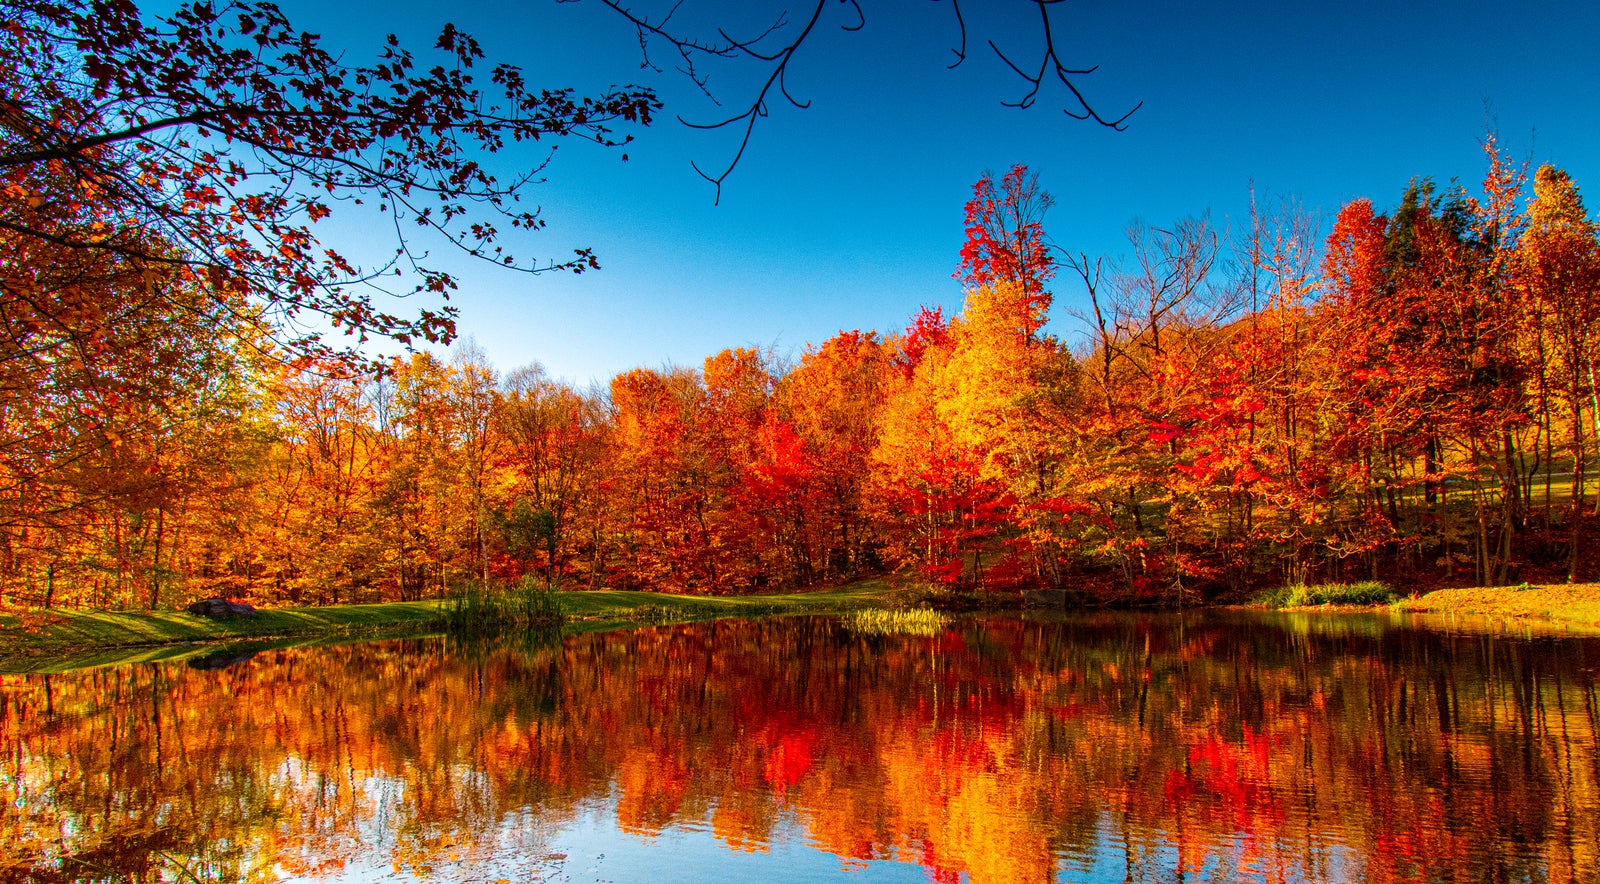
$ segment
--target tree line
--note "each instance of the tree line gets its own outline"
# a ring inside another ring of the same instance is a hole
[[[955,316],[923,307],[900,332],[843,331],[787,361],[753,349],[725,349],[697,367],[634,368],[597,389],[579,389],[532,366],[503,373],[470,345],[446,359],[423,351],[370,368],[339,353],[284,345],[259,307],[167,265],[129,260],[39,262],[37,240],[5,237],[4,437],[0,442],[0,576],[7,601],[24,605],[165,606],[216,593],[276,602],[327,603],[434,597],[469,582],[538,578],[563,585],[721,594],[797,589],[883,573],[986,591],[1061,586],[1085,601],[1189,603],[1272,583],[1363,578],[1496,584],[1543,576],[1583,579],[1594,566],[1583,554],[1600,496],[1587,494],[1600,419],[1593,336],[1600,304],[1597,230],[1567,174],[1545,165],[1529,183],[1491,142],[1482,193],[1415,180],[1386,213],[1364,198],[1344,206],[1326,234],[1303,212],[1253,212],[1244,234],[1229,236],[1201,218],[1130,230],[1130,257],[1116,262],[1065,252],[1043,230],[1050,198],[1024,166],[975,184],[958,271],[966,299]],[[1086,292],[1067,341],[1048,333],[1058,273]]]

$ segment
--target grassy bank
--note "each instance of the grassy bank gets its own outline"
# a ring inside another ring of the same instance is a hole
[[[255,617],[213,620],[179,611],[135,612],[92,612],[60,611],[0,615],[0,671],[21,671],[54,666],[69,658],[91,666],[100,655],[120,659],[180,659],[203,651],[194,646],[228,642],[268,642],[291,638],[423,635],[443,631],[445,619],[460,607],[450,600],[304,608],[261,609]],[[586,627],[695,621],[721,617],[808,613],[832,613],[892,605],[895,593],[883,580],[866,580],[822,592],[775,595],[708,598],[621,591],[578,591],[553,593],[561,613],[569,621],[583,621]],[[130,655],[128,650],[147,649]]]
[[[219,645],[260,647],[364,637],[422,635],[441,633],[451,602],[426,601],[310,608],[262,609],[255,617],[216,621],[182,612],[54,612],[26,615],[0,614],[0,672],[58,671],[103,663],[185,659],[214,653]],[[561,591],[552,595],[571,628],[586,630],[736,617],[924,608],[928,600],[914,591],[893,588],[884,580],[872,579],[814,593],[729,597],[696,597],[622,591]],[[1448,589],[1383,605],[1374,586],[1359,584],[1346,588],[1314,587],[1261,603],[1293,610],[1352,610],[1357,606],[1396,612],[1540,622],[1600,631],[1600,584]],[[899,615],[933,617],[932,613],[899,611],[891,617],[862,619],[863,629],[908,630],[923,624],[900,623]]]
[[[220,642],[265,641],[297,637],[402,635],[424,631],[439,618],[439,602],[428,601],[310,608],[261,609],[255,617],[213,620],[179,611],[127,612],[89,611],[34,612],[27,615],[0,614],[0,672],[37,668],[38,662],[72,658],[91,666],[100,654],[120,659],[176,659],[189,655],[183,648]],[[129,655],[129,649],[150,649],[145,655]]]
[[[1485,587],[1436,590],[1421,596],[1400,601],[1394,607],[1403,612],[1458,616],[1545,621],[1600,630],[1600,583],[1579,584],[1527,585],[1519,587]]]
[[[1381,582],[1285,587],[1261,593],[1253,600],[1253,606],[1295,611],[1315,610],[1332,612],[1379,609],[1400,613],[1532,622],[1586,629],[1600,629],[1600,583],[1576,584],[1525,585],[1514,587],[1477,587],[1440,589],[1419,596],[1405,597]]]

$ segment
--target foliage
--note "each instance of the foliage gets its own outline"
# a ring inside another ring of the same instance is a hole
[[[1018,163],[1007,172],[998,189],[992,175],[986,173],[973,187],[973,196],[965,208],[966,236],[957,277],[971,289],[1008,283],[1018,286],[1025,303],[1021,311],[1023,335],[1032,336],[1039,330],[1052,300],[1045,287],[1056,271],[1044,235],[1042,218],[1054,199],[1038,186],[1038,173]]]
[[[501,222],[517,232],[540,229],[545,220],[516,202],[538,169],[498,168],[488,159],[512,145],[576,138],[610,146],[627,141],[610,127],[647,122],[658,105],[650,91],[625,87],[588,99],[565,89],[533,89],[514,66],[492,66],[487,89],[475,79],[485,56],[476,40],[446,24],[433,48],[437,61],[420,61],[391,35],[370,64],[349,64],[311,34],[296,31],[278,8],[268,2],[186,3],[165,14],[142,13],[131,0],[69,0],[57,3],[6,2],[7,39],[0,44],[0,173],[4,188],[0,227],[24,249],[63,250],[91,263],[128,262],[154,267],[204,291],[215,308],[302,352],[328,353],[314,332],[295,332],[299,318],[313,314],[362,340],[374,334],[405,343],[451,339],[453,310],[426,307],[410,319],[389,313],[371,297],[393,271],[412,276],[399,290],[447,295],[456,282],[405,229],[431,235],[472,257],[531,272],[552,267],[579,271],[597,266],[592,252],[544,265],[529,263],[501,244]],[[316,228],[337,206],[368,222],[394,224],[396,252],[364,264],[325,246]],[[72,301],[61,301],[51,314],[65,320]]]
[[[979,179],[968,207],[960,310],[920,309],[901,332],[842,331],[788,363],[755,348],[728,348],[696,366],[632,370],[588,391],[550,378],[536,365],[501,373],[477,349],[411,354],[364,376],[335,359],[266,359],[271,340],[228,351],[251,330],[215,310],[214,292],[166,266],[108,252],[98,266],[55,260],[33,267],[33,285],[115,309],[90,356],[76,358],[81,340],[15,302],[0,317],[33,354],[0,361],[5,433],[0,439],[0,588],[17,607],[164,607],[214,593],[285,605],[442,599],[455,588],[537,581],[592,590],[656,590],[697,598],[663,619],[714,614],[725,599],[814,588],[881,573],[949,596],[938,605],[981,607],[1031,589],[1067,590],[1084,604],[1175,605],[1246,596],[1256,588],[1381,580],[1391,585],[1493,584],[1593,574],[1597,397],[1593,302],[1600,248],[1574,182],[1556,168],[1540,169],[1525,208],[1522,177],[1490,141],[1481,193],[1415,180],[1387,213],[1365,198],[1350,202],[1327,231],[1292,206],[1253,213],[1247,237],[1231,247],[1205,217],[1131,228],[1129,261],[1069,260],[1090,295],[1078,345],[1050,335],[1051,281],[1061,259],[1041,225],[1050,198],[1026,166]],[[457,602],[465,619],[501,617],[484,598]],[[239,311],[263,307],[237,293]]]
[[[379,417],[363,387],[359,344],[377,335],[406,345],[452,338],[454,308],[426,305],[410,317],[390,312],[380,294],[448,296],[456,281],[437,255],[455,253],[530,272],[597,266],[587,249],[568,260],[534,263],[504,237],[541,229],[545,220],[517,203],[544,165],[525,148],[575,138],[615,147],[632,137],[613,128],[647,124],[657,105],[649,90],[622,88],[591,98],[529,86],[514,67],[485,65],[478,42],[447,25],[426,60],[390,38],[370,63],[353,63],[292,26],[272,3],[185,3],[157,15],[124,0],[5,4],[0,55],[0,522],[7,589],[23,605],[167,606],[210,591],[244,594],[265,577],[275,594],[295,601],[331,585],[307,578],[336,574],[329,602],[384,577],[383,555],[418,538],[350,530],[390,468],[421,469],[416,461],[388,459],[369,421]],[[321,234],[335,209],[362,223],[394,226],[394,250],[364,257],[342,253]],[[340,350],[319,335],[318,328],[344,331],[356,343]]]

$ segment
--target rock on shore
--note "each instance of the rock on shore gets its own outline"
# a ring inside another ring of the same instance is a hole
[[[257,611],[251,604],[235,602],[222,598],[209,598],[189,604],[186,609],[189,613],[214,619],[256,616]]]

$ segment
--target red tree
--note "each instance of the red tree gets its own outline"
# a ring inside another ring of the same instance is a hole
[[[956,278],[973,288],[1010,281],[1020,286],[1025,296],[1022,305],[1026,333],[1031,336],[1043,323],[1052,298],[1044,287],[1056,271],[1042,229],[1042,217],[1053,203],[1052,196],[1038,187],[1038,175],[1021,163],[1010,169],[997,185],[991,173],[986,173],[973,185],[973,196],[965,206],[966,237]]]

